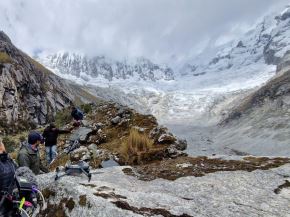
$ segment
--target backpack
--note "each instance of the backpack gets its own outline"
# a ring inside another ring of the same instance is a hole
[[[80,121],[81,120],[82,120],[84,116],[83,112],[79,109],[77,107],[76,111],[76,115]]]

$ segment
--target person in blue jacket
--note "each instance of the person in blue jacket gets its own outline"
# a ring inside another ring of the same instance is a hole
[[[83,121],[84,115],[83,111],[82,111],[78,108],[74,106],[72,106],[71,116],[73,117],[74,121],[75,121],[73,125],[78,127],[78,126],[82,125],[81,124],[82,119]]]
[[[13,161],[9,156],[6,151],[4,144],[3,144],[1,138],[0,140],[0,217],[12,217],[16,216],[16,212],[13,206],[13,203],[8,199],[7,195],[11,195],[12,192],[15,186],[15,174],[16,166]]]

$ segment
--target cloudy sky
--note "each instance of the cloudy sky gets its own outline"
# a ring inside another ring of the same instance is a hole
[[[270,11],[287,4],[290,0],[0,0],[0,28],[6,32],[17,46],[31,55],[39,51],[53,52],[64,50],[81,52],[91,55],[105,55],[115,58],[127,58],[139,56],[145,56],[160,62],[165,62],[171,59],[180,59],[191,56],[200,51],[209,44],[213,46],[234,38],[246,31],[257,22],[259,18]]]

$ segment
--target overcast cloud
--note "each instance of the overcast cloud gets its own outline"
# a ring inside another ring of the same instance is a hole
[[[180,59],[193,55],[203,49],[208,43],[212,45],[221,43],[234,38],[244,32],[256,23],[257,19],[275,8],[287,4],[288,0],[0,0],[0,29],[4,30],[18,47],[31,54],[41,50],[52,52],[63,50],[83,52],[90,55],[105,55],[116,58],[143,56],[159,61],[168,61],[173,58]]]

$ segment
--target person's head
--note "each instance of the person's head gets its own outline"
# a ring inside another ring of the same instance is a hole
[[[35,131],[33,131],[29,133],[28,138],[28,142],[29,144],[37,147],[38,145],[39,147],[39,144],[43,143],[43,138],[41,134]]]
[[[56,129],[56,125],[54,123],[50,123],[49,127],[51,130],[55,130]]]
[[[71,106],[71,110],[73,111],[77,108],[75,106]]]

